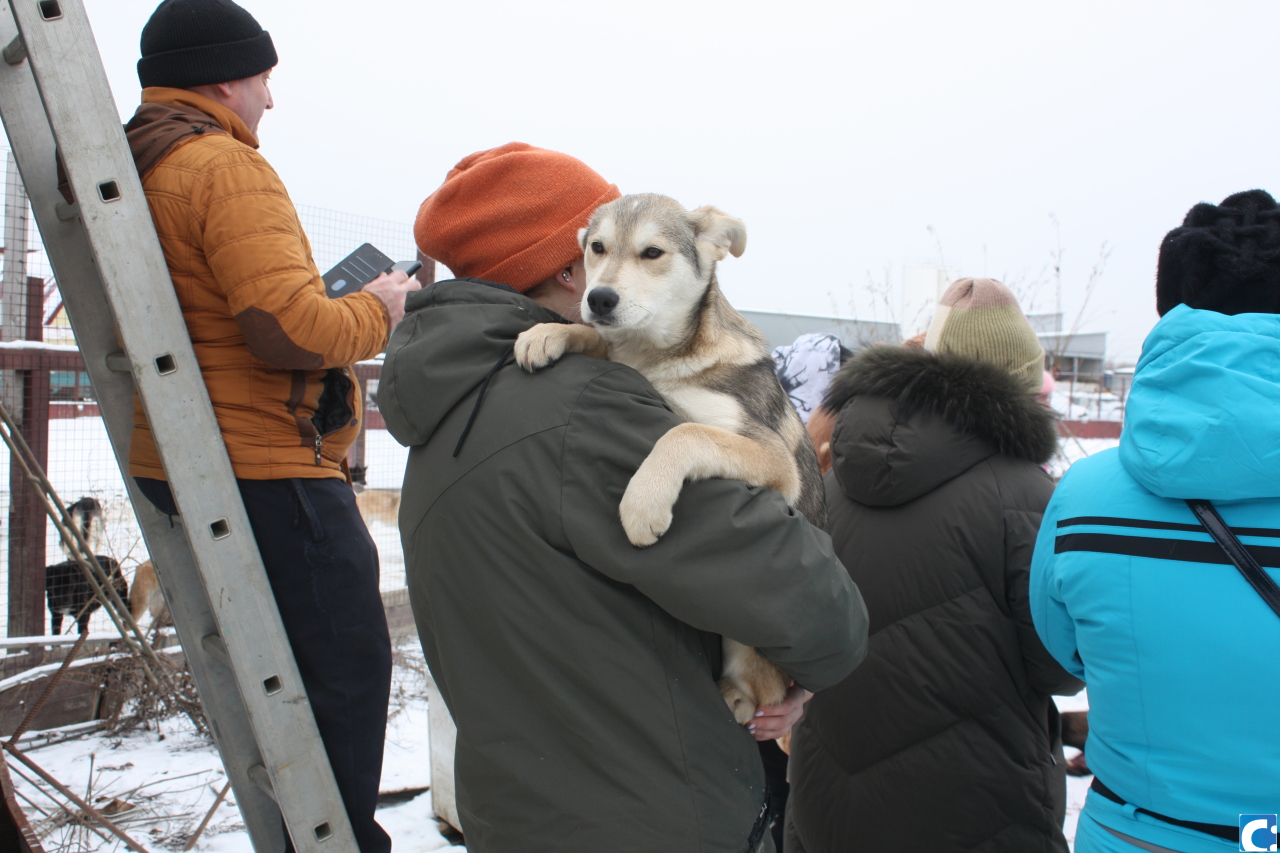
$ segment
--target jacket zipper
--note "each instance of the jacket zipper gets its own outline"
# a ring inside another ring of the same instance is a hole
[[[322,453],[323,435],[317,434],[315,438],[315,464],[318,466],[322,465]]]

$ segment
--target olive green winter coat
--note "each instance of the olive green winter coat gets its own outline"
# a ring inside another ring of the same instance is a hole
[[[717,689],[721,633],[756,647],[809,689],[822,690],[846,676],[863,656],[867,621],[859,593],[832,552],[828,536],[788,509],[777,493],[720,479],[686,485],[669,532],[652,548],[630,546],[617,517],[623,489],[656,440],[679,421],[645,379],[627,366],[574,354],[531,376],[505,358],[521,330],[560,318],[511,289],[474,280],[439,282],[412,296],[388,350],[377,401],[394,437],[411,447],[399,516],[412,604],[428,664],[457,723],[456,774],[458,805],[468,848],[474,853],[745,852],[765,799],[757,745],[730,714]]]

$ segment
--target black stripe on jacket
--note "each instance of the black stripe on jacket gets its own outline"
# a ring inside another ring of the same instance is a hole
[[[1055,553],[1080,552],[1105,553],[1177,561],[1228,565],[1232,563],[1217,542],[1104,533],[1066,533],[1056,536]],[[1085,516],[1058,521],[1058,529],[1076,526],[1108,526],[1158,530],[1170,530],[1206,533],[1201,525],[1109,517]],[[1280,568],[1280,546],[1245,545],[1247,549],[1261,565]],[[1280,539],[1280,529],[1252,528],[1231,528],[1237,535]]]
[[[1199,524],[1153,521],[1142,519],[1133,519],[1113,517],[1085,516],[1062,520],[1057,523],[1058,528],[1087,525],[1098,526],[1108,526],[1206,533],[1205,528]],[[1231,527],[1231,530],[1238,536],[1280,538],[1280,529]]]

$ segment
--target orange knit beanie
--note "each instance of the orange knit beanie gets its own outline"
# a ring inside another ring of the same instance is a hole
[[[456,276],[480,278],[506,284],[524,293],[582,255],[576,234],[598,207],[621,196],[619,190],[575,157],[513,141],[498,148],[475,153],[463,159],[449,172],[442,186],[426,199],[419,210],[414,229],[415,240],[423,253],[447,266]]]

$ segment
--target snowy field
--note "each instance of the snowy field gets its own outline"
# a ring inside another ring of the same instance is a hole
[[[1124,405],[1117,395],[1092,383],[1077,383],[1073,389],[1069,381],[1059,381],[1051,398],[1051,407],[1062,416],[1064,420],[1081,421],[1123,421]]]
[[[1066,438],[1060,440],[1058,452],[1048,465],[1049,471],[1055,479],[1060,479],[1070,466],[1079,460],[1103,451],[1119,446],[1119,439],[1090,439]]]

